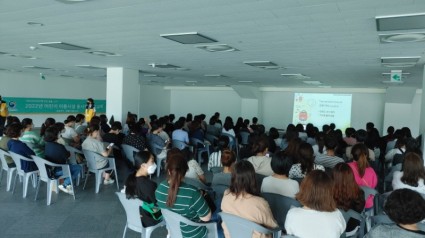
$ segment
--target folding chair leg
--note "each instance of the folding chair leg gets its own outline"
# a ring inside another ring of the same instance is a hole
[[[23,198],[26,198],[27,195],[28,185],[30,177],[31,176],[25,175],[24,174],[23,189]]]
[[[98,193],[99,193],[100,187],[100,185],[102,181],[102,174],[98,172],[96,172],[95,176],[96,188],[95,192]]]
[[[47,205],[50,205],[51,204],[52,194],[53,190],[52,192],[52,185],[55,186],[57,186],[57,180],[52,180],[54,181],[49,181],[47,184],[47,190],[46,188],[47,192],[46,199]]]
[[[85,189],[89,175],[89,171],[87,171],[87,173],[85,177],[85,183],[84,181],[83,191]]]
[[[12,190],[12,194],[14,194],[16,186],[16,183],[18,179],[17,177],[19,176],[17,172],[16,174],[15,177],[14,185]]]
[[[10,191],[13,178],[13,171],[9,171],[7,174],[7,190],[5,191]]]
[[[35,197],[34,200],[35,202],[37,200],[40,186],[41,180],[39,180],[37,184]]]
[[[0,187],[1,185],[3,173],[3,170],[0,166]],[[1,167],[1,163],[0,165]]]

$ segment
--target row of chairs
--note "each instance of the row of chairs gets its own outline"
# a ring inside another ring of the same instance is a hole
[[[35,200],[37,199],[41,181],[46,182],[47,186],[47,205],[51,205],[52,193],[54,191],[58,192],[59,180],[64,178],[71,177],[70,169],[68,164],[58,164],[50,162],[37,156],[32,156],[32,159],[27,158],[13,152],[7,152],[0,149],[0,157],[2,168],[0,171],[0,185],[3,171],[7,171],[7,186],[6,190],[10,192],[14,172],[15,174],[15,178],[12,193],[15,193],[16,184],[18,180],[18,176],[21,181],[23,181],[23,198],[26,198],[28,189],[29,181],[31,177],[33,186],[36,190]],[[85,181],[83,189],[85,189],[90,173],[95,173],[95,192],[98,193],[102,182],[102,172],[109,170],[113,170],[117,174],[116,164],[114,158],[106,158],[94,152],[85,150],[81,151],[77,149],[73,148],[71,154],[71,160],[75,159],[77,155],[75,154],[84,154],[87,162],[87,171],[85,177]],[[38,168],[38,170],[27,172],[21,169],[21,161],[35,162]],[[61,168],[63,172],[62,176],[54,178],[50,177],[46,166],[49,166],[53,168]],[[96,160],[100,159],[108,159],[108,168],[96,169]],[[14,167],[8,167],[6,160],[6,155],[12,158],[16,166]],[[116,180],[117,191],[119,189],[118,178]],[[80,179],[78,176],[77,182],[77,186],[79,185]],[[71,186],[74,187],[73,182],[71,178]],[[84,169],[85,165],[81,164],[81,165]],[[73,194],[74,200],[75,198],[75,194]],[[67,149],[71,150],[68,146]]]

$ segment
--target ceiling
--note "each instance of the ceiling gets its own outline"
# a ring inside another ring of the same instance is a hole
[[[375,16],[421,13],[425,13],[425,1],[421,0],[218,0],[211,1],[197,0],[93,0],[72,3],[65,0],[0,0],[0,53],[0,68],[7,71],[37,74],[42,73],[47,77],[63,75],[71,80],[77,76],[92,80],[106,80],[106,70],[80,68],[75,65],[89,65],[97,67],[122,67],[140,70],[142,84],[211,86],[226,85],[242,85],[288,87],[379,88],[390,86],[381,82],[391,77],[383,74],[393,69],[400,69],[411,74],[403,77],[404,84],[399,87],[413,87],[422,88],[425,42],[380,43],[378,33],[425,32],[425,29],[386,31],[377,32]],[[238,50],[227,52],[210,52],[197,48],[200,44],[182,44],[163,38],[160,34],[180,33],[196,32],[218,41],[213,44],[227,44]],[[421,56],[419,62],[412,67],[402,68],[388,68],[381,65],[381,57],[402,57]],[[90,50],[64,50],[38,45],[39,42],[64,42],[90,48]],[[264,69],[247,65],[244,61],[270,61],[278,65],[277,69]],[[121,56],[106,57],[86,53],[97,50],[112,52]],[[162,69],[150,65],[165,63],[176,65],[182,69]],[[321,85],[308,85],[302,81],[320,81]],[[287,77],[280,74],[301,74],[306,77]],[[22,66],[36,66],[50,69],[28,68]],[[204,75],[223,75],[226,77],[208,77]],[[28,21],[43,24],[29,24]],[[156,75],[160,77],[147,77]],[[253,81],[248,83],[240,81]]]

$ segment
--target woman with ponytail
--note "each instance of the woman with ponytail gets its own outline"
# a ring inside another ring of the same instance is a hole
[[[208,221],[211,219],[211,211],[201,192],[194,186],[184,183],[183,180],[188,169],[188,165],[183,153],[177,149],[174,148],[167,152],[167,162],[166,166],[167,174],[167,179],[160,183],[155,193],[158,205],[161,209],[168,209],[181,215],[195,222]],[[202,238],[207,236],[207,228],[199,226],[189,226],[183,223],[182,222],[180,228],[184,238],[192,237],[193,238]]]
[[[368,160],[369,151],[365,144],[361,143],[357,143],[359,144],[354,145],[351,151],[352,156],[354,161],[347,164],[352,168],[353,172],[356,182],[359,186],[364,186],[369,187],[374,189],[377,185],[378,180],[375,172],[372,167],[370,167]],[[367,199],[365,204],[365,208],[368,209],[373,206],[373,195],[370,195]]]
[[[125,183],[125,193],[128,199],[133,198],[137,198],[141,200],[145,203],[156,205],[157,201],[155,195],[155,191],[157,188],[156,182],[152,181],[148,176],[155,173],[157,167],[155,163],[154,156],[148,151],[141,151],[134,155],[135,166],[134,167],[135,171],[129,175]],[[160,220],[157,220],[150,216],[140,207],[141,219],[144,227],[152,226],[160,222]]]

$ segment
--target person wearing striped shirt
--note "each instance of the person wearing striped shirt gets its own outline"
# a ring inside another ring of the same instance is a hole
[[[158,205],[162,209],[168,209],[181,215],[195,222],[208,221],[211,219],[211,211],[201,192],[194,186],[184,183],[183,180],[188,169],[188,165],[183,153],[174,148],[170,150],[167,156],[167,165],[168,175],[167,179],[160,183],[155,193]],[[182,235],[185,238],[202,238],[207,237],[207,231],[206,227],[198,226],[190,226],[181,222],[180,226]]]
[[[210,155],[208,165],[208,171],[211,171],[211,168],[218,167],[223,167],[222,163],[221,162],[222,152],[224,149],[228,149],[229,139],[229,137],[227,136],[220,136],[218,143],[219,150],[216,152],[214,152]]]

